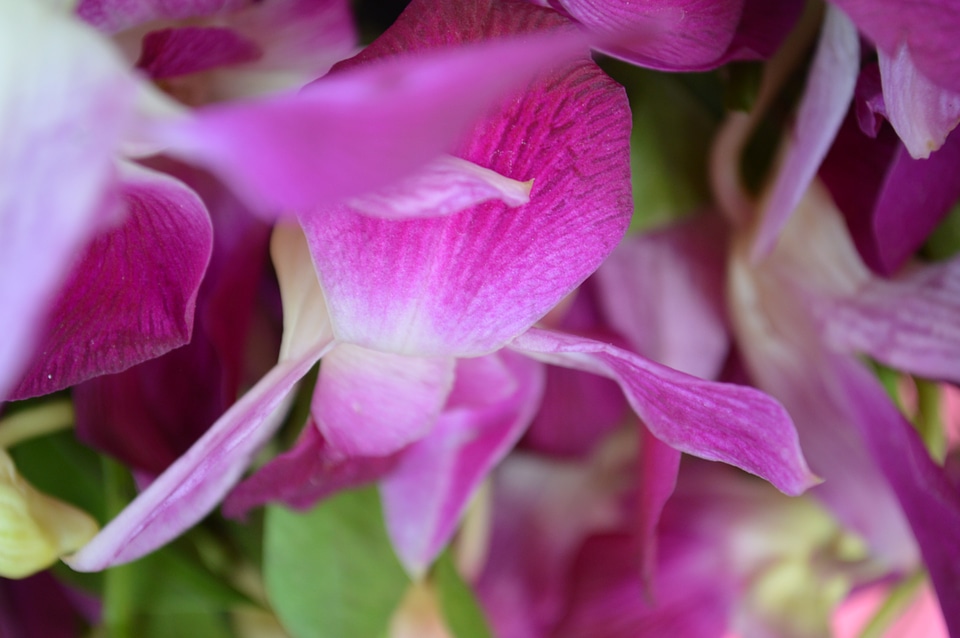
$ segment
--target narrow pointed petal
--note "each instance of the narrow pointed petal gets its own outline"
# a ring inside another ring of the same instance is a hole
[[[640,574],[648,600],[657,600],[656,570],[658,549],[658,531],[661,515],[665,506],[675,490],[680,467],[681,453],[657,439],[645,427],[641,426],[641,434],[639,468],[639,522],[637,530],[637,537]]]
[[[828,4],[821,36],[793,130],[790,135],[791,141],[763,209],[761,225],[756,238],[752,254],[755,260],[767,255],[776,243],[777,238],[814,178],[842,123],[852,100],[859,70],[859,42],[856,27],[843,12]]]
[[[955,259],[950,262],[928,266],[895,280],[873,279],[860,288],[854,296],[829,300],[818,310],[826,338],[832,346],[844,351],[867,354],[887,365],[925,377],[960,382],[960,260]]]
[[[282,210],[306,210],[383,187],[411,174],[443,152],[451,151],[465,131],[498,98],[530,80],[538,71],[555,66],[584,52],[585,38],[574,30],[567,29],[523,39],[506,39],[440,52],[419,53],[334,73],[293,95],[201,109],[192,117],[159,125],[154,136],[168,147],[168,152],[211,169],[260,210],[274,214]]]
[[[462,159],[450,156],[441,156],[413,175],[385,189],[347,200],[348,206],[365,214],[386,219],[403,219],[424,216],[441,216],[454,213],[490,200],[499,200],[512,207],[528,203],[533,180],[521,182],[504,177],[494,172]]]
[[[476,384],[478,380],[495,393],[500,383],[489,384],[495,380],[514,386],[508,396],[471,402],[451,402],[441,415],[434,430],[426,437],[410,446],[402,455],[396,467],[381,483],[385,520],[398,557],[412,575],[422,575],[451,537],[472,496],[491,468],[502,459],[518,440],[535,412],[543,387],[542,365],[514,353],[504,351],[484,358],[458,360],[457,384]],[[494,363],[505,368],[498,374],[490,376],[488,359],[500,359]],[[464,379],[472,375],[479,379]]]
[[[0,145],[0,295],[0,326],[4,336],[0,343],[0,397],[4,397],[20,375],[43,328],[45,316],[77,255],[113,211],[109,191],[114,178],[114,154],[129,119],[136,83],[113,50],[90,29],[41,3],[5,2],[0,9]]]
[[[791,419],[780,404],[754,388],[711,382],[689,376],[610,345],[578,337],[533,328],[513,341],[510,347],[547,362],[590,371],[613,379],[619,383],[634,410],[653,435],[674,449],[706,459],[725,462],[762,477],[787,494],[797,495],[818,482],[805,463]]]
[[[960,91],[947,90],[933,83],[915,68],[908,46],[903,45],[891,56],[879,50],[879,63],[883,86],[883,95],[887,117],[913,158],[921,159],[927,157],[942,146],[947,136],[960,122]]]
[[[344,456],[385,456],[424,436],[433,427],[452,386],[455,360],[449,357],[415,357],[375,351],[350,344],[340,343],[325,357],[312,400],[311,412],[325,440]]]
[[[256,0],[80,0],[77,7],[78,16],[105,33],[113,33],[136,25],[155,20],[168,19],[176,20],[214,14],[219,12],[235,10],[254,3]]]
[[[162,79],[200,72],[221,66],[238,64],[256,60],[264,54],[255,42],[228,28],[214,27],[185,27],[177,29],[164,29],[150,32],[144,37],[141,54],[135,66],[154,79]]]
[[[323,355],[330,344],[315,347],[298,357],[282,361],[221,417],[188,452],[173,464],[85,546],[64,561],[78,571],[98,571],[110,566],[131,561],[153,551],[185,531],[208,514],[239,479],[255,454],[280,426],[286,413],[286,399],[295,385]]]
[[[695,376],[711,379],[719,374],[730,347],[723,311],[724,236],[726,231],[719,218],[706,216],[661,230],[627,237],[595,274],[599,292],[598,296],[609,324],[627,339],[636,352],[667,366]]]
[[[47,331],[28,371],[10,397],[18,399],[50,393],[103,374],[116,373],[188,343],[192,334],[196,296],[212,250],[212,226],[205,207],[197,195],[175,179],[134,165],[124,166],[118,189],[123,218],[119,226],[100,234],[86,249],[86,254],[74,265],[49,314]]]

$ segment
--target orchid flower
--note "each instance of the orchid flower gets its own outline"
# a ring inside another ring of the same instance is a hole
[[[531,326],[591,273],[621,238],[631,215],[628,172],[629,118],[622,92],[587,59],[581,58],[538,78],[523,94],[504,101],[476,124],[455,152],[460,161],[479,165],[484,179],[492,172],[521,184],[534,179],[527,204],[515,205],[510,194],[491,200],[488,189],[480,189],[471,206],[453,214],[443,203],[451,195],[465,205],[461,192],[425,192],[420,199],[447,212],[446,216],[397,220],[371,217],[346,204],[299,212],[305,240],[287,226],[275,231],[273,254],[285,306],[280,362],[94,540],[68,560],[76,569],[91,570],[130,560],[163,544],[208,513],[238,479],[253,455],[282,421],[282,405],[295,383],[323,356],[311,414],[326,444],[340,457],[384,457],[422,439],[434,429],[451,392],[458,362],[507,349],[548,362],[586,370],[615,379],[652,435],[681,451],[737,465],[764,477],[786,492],[800,493],[815,481],[804,463],[788,418],[778,404],[756,390],[698,380],[604,343]],[[498,34],[531,32],[564,25],[562,17],[525,4],[481,2],[454,7],[423,2],[413,4],[392,29],[350,64],[364,64],[395,52],[443,46],[454,33],[468,43]]]

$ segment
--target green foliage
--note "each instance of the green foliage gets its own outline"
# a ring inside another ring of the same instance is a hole
[[[322,503],[310,512],[300,513],[281,507],[269,507],[265,519],[264,574],[268,598],[285,629],[296,638],[377,638],[383,635],[410,582],[394,553],[386,533],[377,492],[374,487],[342,493]]]
[[[433,568],[432,575],[438,594],[441,608],[447,625],[456,638],[493,638],[481,609],[470,587],[461,578],[450,554],[447,550],[439,558]]]

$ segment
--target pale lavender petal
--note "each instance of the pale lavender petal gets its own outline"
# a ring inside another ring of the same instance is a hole
[[[638,416],[654,436],[675,449],[705,459],[725,462],[766,479],[783,492],[797,495],[818,482],[804,460],[793,424],[783,407],[768,396],[753,388],[705,381],[668,368],[616,347],[583,338],[532,328],[513,341],[510,347],[550,363],[586,370],[611,378],[618,382]]]
[[[521,182],[504,177],[495,172],[459,158],[450,156],[442,156],[428,164],[416,173],[388,187],[375,192],[348,199],[346,203],[351,208],[362,213],[386,219],[402,219],[426,216],[441,216],[454,213],[487,201],[498,200],[512,207],[528,203],[533,181]]]
[[[859,70],[859,43],[857,31],[852,22],[836,7],[828,6],[821,36],[794,127],[790,134],[790,143],[763,209],[761,225],[756,237],[752,253],[754,260],[766,256],[774,246],[780,233],[811,183],[843,121],[852,100]]]
[[[183,28],[152,31],[144,36],[141,53],[136,65],[154,80],[201,72],[216,67],[254,61],[262,56],[263,52],[256,43],[231,29],[218,27],[183,27]]]
[[[643,35],[632,42],[629,38],[617,47],[605,47],[604,51],[627,61],[652,68],[675,70],[697,70],[715,67],[732,42],[743,11],[744,0],[661,0],[639,3],[622,0],[606,2],[594,2],[587,0],[556,0],[555,4],[566,13],[592,31],[609,35],[618,35],[635,31]]]
[[[174,463],[84,547],[65,561],[77,571],[98,571],[110,566],[131,561],[153,551],[185,531],[209,513],[238,480],[256,453],[282,423],[286,410],[286,400],[292,389],[330,347],[322,343],[296,358],[283,360],[224,414],[187,453]]]
[[[408,55],[331,74],[296,94],[249,102],[210,107],[196,111],[193,117],[158,125],[153,135],[168,147],[168,152],[215,171],[249,202],[266,211],[290,209],[302,211],[383,187],[411,173],[443,152],[451,150],[471,124],[488,109],[494,100],[529,81],[536,73],[582,54],[586,38],[570,28],[552,33]]]
[[[324,359],[311,404],[311,411],[317,426],[330,446],[345,456],[385,456],[424,436],[433,427],[453,385],[455,359],[448,357],[415,357],[371,350],[348,343],[341,343],[336,345]]]
[[[660,230],[627,237],[595,274],[599,292],[598,296],[609,324],[627,339],[636,352],[667,366],[695,376],[711,379],[716,378],[723,365],[730,347],[724,315],[724,238],[726,230],[719,217],[705,216]]]
[[[954,259],[949,262],[927,266],[896,280],[872,279],[850,297],[831,299],[816,307],[828,344],[842,351],[867,354],[886,365],[928,378],[960,382],[960,260]]]
[[[676,488],[680,467],[681,453],[657,439],[645,427],[641,426],[640,453],[638,468],[640,474],[638,511],[639,521],[637,532],[639,571],[646,594],[650,600],[657,600],[658,588],[656,578],[656,566],[658,558],[658,531],[661,515],[665,506]]]
[[[410,446],[402,455],[396,467],[381,483],[384,513],[388,531],[399,558],[411,574],[421,575],[449,540],[472,496],[491,468],[502,459],[518,440],[536,410],[543,387],[542,365],[507,350],[484,358],[458,360],[457,383],[476,384],[478,380],[485,384],[491,381],[486,359],[500,358],[508,376],[504,381],[515,388],[503,398],[485,399],[472,404],[461,402],[450,404],[441,415],[434,430],[426,437]],[[476,375],[479,379],[463,378]]]
[[[894,54],[887,54],[882,50],[878,52],[885,108],[888,119],[913,158],[925,158],[942,146],[947,136],[960,121],[960,91],[947,90],[933,83],[917,70],[913,63],[910,50],[906,45],[899,47]]]
[[[313,420],[308,419],[295,446],[290,450],[277,456],[232,490],[225,500],[222,510],[226,517],[243,519],[251,509],[272,502],[281,502],[293,508],[304,509],[310,508],[320,500],[345,489],[356,488],[379,479],[393,469],[403,451],[382,457],[345,457],[327,444]]]
[[[952,0],[833,0],[834,4],[840,6],[853,20],[861,31],[888,54],[893,55],[905,42],[918,69],[928,78],[944,88],[954,91],[960,91],[960,50],[956,45],[956,36],[960,31],[960,6]]]
[[[0,76],[0,175],[0,324],[4,337],[0,341],[0,398],[4,396],[20,374],[42,332],[47,311],[78,253],[112,213],[111,188],[114,177],[114,157],[133,105],[136,84],[117,56],[96,33],[40,3],[7,2],[0,9],[0,60],[4,60]]]
[[[140,24],[154,20],[165,19],[181,19],[214,14],[220,12],[236,10],[255,3],[257,0],[80,0],[76,10],[78,15],[90,24],[107,33],[113,33]]]
[[[118,187],[123,216],[120,226],[104,232],[87,246],[85,254],[73,267],[49,314],[46,332],[24,378],[10,396],[19,399],[50,393],[100,375],[115,373],[184,345],[191,338],[197,293],[212,250],[212,226],[205,207],[197,195],[175,179],[131,164],[125,167]]]

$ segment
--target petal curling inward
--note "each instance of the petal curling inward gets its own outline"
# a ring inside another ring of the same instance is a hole
[[[821,36],[794,127],[790,134],[791,142],[763,207],[761,223],[752,252],[753,259],[759,259],[767,255],[776,243],[777,238],[812,181],[838,132],[853,98],[859,69],[859,42],[856,28],[843,12],[828,4]]]
[[[295,94],[197,110],[191,118],[156,125],[154,136],[171,154],[204,166],[219,175],[258,210],[275,215],[278,210],[306,210],[383,187],[410,174],[444,152],[450,151],[471,123],[497,98],[528,81],[538,72],[583,54],[587,38],[571,28],[524,38],[510,38],[443,51],[410,54],[348,71],[334,72]]]
[[[212,227],[206,208],[198,196],[176,179],[132,164],[122,166],[119,196],[123,216],[120,226],[98,235],[86,249],[85,255],[75,264],[48,317],[47,330],[23,380],[10,396],[19,399],[50,393],[103,374],[116,373],[187,343],[192,335],[196,297],[212,251]]]
[[[949,91],[934,84],[916,69],[911,58],[911,50],[905,45],[901,45],[892,57],[879,50],[878,55],[887,118],[912,156],[916,158],[926,158],[943,145],[948,135],[960,121],[960,92]]]
[[[141,54],[136,66],[154,79],[160,79],[201,72],[216,67],[253,61],[261,57],[264,53],[256,43],[231,29],[215,27],[187,27],[176,29],[164,29],[150,32],[144,36]]]
[[[346,200],[349,207],[365,214],[386,219],[399,219],[440,216],[452,214],[489,200],[498,200],[512,207],[528,203],[534,180],[520,182],[502,176],[495,172],[459,158],[451,156],[442,156],[429,163],[418,172],[384,189]]]
[[[489,471],[511,450],[535,413],[543,388],[543,365],[506,350],[486,357],[457,360],[457,387],[432,432],[406,449],[394,469],[380,483],[386,525],[398,557],[413,577],[422,575],[451,537],[472,496]],[[474,397],[473,401],[457,401],[455,396],[463,394],[463,386],[494,381],[489,369],[489,359],[498,359],[505,375],[490,388],[492,398]],[[512,387],[504,397],[498,386]]]
[[[374,351],[348,343],[338,343],[325,358],[316,385],[311,405],[311,412],[318,427],[333,450],[345,456],[386,456],[420,438],[432,429],[452,387],[455,360],[450,357],[415,357]]]
[[[291,390],[328,349],[331,344],[321,344],[295,358],[281,361],[235,404],[181,457],[161,475],[83,548],[64,561],[77,571],[98,571],[110,566],[132,561],[160,547],[188,529],[208,514],[239,479],[255,454],[282,424]]]
[[[283,311],[283,333],[280,351],[280,361],[296,357],[320,343],[328,341],[333,337],[323,293],[318,282],[304,234],[298,225],[281,221],[275,227],[271,237],[270,250],[280,289]]]
[[[767,395],[753,388],[702,380],[671,369],[610,345],[575,336],[532,328],[512,342],[510,348],[549,363],[590,371],[610,378],[618,382],[636,413],[655,437],[675,449],[701,458],[728,463],[767,480],[784,493],[798,495],[819,481],[810,471],[803,457],[795,430],[789,416],[781,405]]]
[[[4,337],[0,341],[0,397],[5,397],[12,383],[17,381],[42,331],[44,318],[77,253],[96,232],[110,208],[107,192],[113,179],[115,152],[128,122],[135,92],[135,81],[114,51],[86,26],[38,2],[5,2],[0,8],[0,147],[0,276],[0,324]]]

